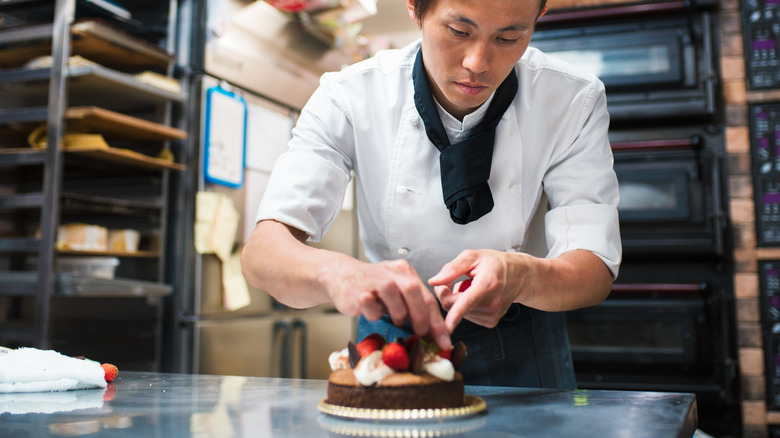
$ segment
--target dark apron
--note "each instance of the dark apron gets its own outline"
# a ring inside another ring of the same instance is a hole
[[[495,328],[489,329],[464,320],[456,328],[451,338],[453,343],[463,341],[467,348],[467,357],[460,371],[467,385],[477,385],[574,389],[576,385],[567,332],[565,314],[540,311],[514,303]],[[377,321],[368,321],[361,315],[358,328],[358,341],[371,333],[379,333],[389,340],[410,335],[413,331],[408,323],[400,327],[394,326],[389,316],[385,315]]]

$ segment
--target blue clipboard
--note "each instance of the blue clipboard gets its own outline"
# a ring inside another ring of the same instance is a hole
[[[206,181],[236,188],[241,187],[244,182],[244,170],[246,157],[247,103],[243,97],[219,87],[215,86],[207,89],[204,142],[205,147],[204,158],[204,176]]]

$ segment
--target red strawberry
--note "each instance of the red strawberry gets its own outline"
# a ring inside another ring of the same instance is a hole
[[[463,292],[465,291],[470,287],[472,283],[472,279],[466,279],[459,285],[458,292]]]
[[[381,349],[385,345],[385,341],[383,337],[378,334],[374,333],[365,337],[356,347],[359,353],[361,358],[365,357],[373,352]]]
[[[404,341],[404,347],[406,348],[407,352],[411,352],[415,345],[416,344],[420,341],[420,339],[419,335],[415,334],[408,336]]]
[[[396,371],[404,371],[409,369],[410,363],[409,357],[407,352],[403,345],[395,342],[387,343],[382,351],[382,359],[385,364]]]
[[[452,348],[445,350],[438,349],[440,350],[437,352],[438,356],[439,356],[445,359],[449,360],[451,356]]]
[[[386,342],[385,338],[381,335],[377,333],[371,333],[364,338],[364,340],[369,339],[373,340],[379,344],[380,346],[384,346]]]
[[[107,363],[103,363],[102,368],[104,369],[106,382],[112,382],[118,374],[118,370],[116,366],[112,364]]]

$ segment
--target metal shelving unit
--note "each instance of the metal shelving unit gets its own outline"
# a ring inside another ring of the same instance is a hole
[[[173,293],[175,280],[169,278],[168,230],[178,219],[169,181],[187,167],[155,154],[161,151],[180,159],[186,152],[184,121],[173,117],[177,106],[188,100],[186,91],[174,91],[163,83],[146,82],[138,73],[154,74],[159,82],[174,74],[173,38],[168,38],[164,48],[126,30],[128,21],[114,23],[105,14],[93,22],[83,15],[81,0],[34,1],[4,0],[0,2],[0,12],[12,27],[4,29],[0,23],[0,176],[0,345],[52,348],[74,355],[102,354],[95,327],[115,328],[145,350],[155,351],[149,358],[104,358],[125,364],[124,369],[159,370],[161,362],[163,299]],[[65,223],[96,223],[108,229],[136,228],[142,236],[139,251],[76,251],[57,246],[58,228]],[[57,258],[115,257],[121,260],[115,278],[99,278],[57,270]],[[177,2],[126,2],[145,16],[158,16],[170,33],[176,18]],[[70,128],[103,135],[107,146],[83,147],[64,142]],[[47,148],[27,147],[27,135],[45,122]],[[125,331],[112,313],[120,313],[126,326],[141,324],[146,329]],[[142,8],[168,12],[156,15]]]

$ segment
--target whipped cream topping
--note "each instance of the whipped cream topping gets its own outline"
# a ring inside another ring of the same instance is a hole
[[[357,381],[364,386],[369,386],[381,380],[389,375],[394,373],[395,371],[384,363],[382,359],[382,350],[377,350],[360,360],[354,370],[354,374]]]
[[[346,369],[350,368],[349,361],[349,356],[348,347],[340,351],[336,351],[332,352],[329,356],[329,364],[332,371],[336,371],[342,369]]]
[[[381,349],[360,360],[354,371],[355,377],[361,385],[369,386],[396,372],[383,362]],[[441,357],[434,353],[426,352],[423,359],[423,371],[443,381],[453,381],[455,374],[454,366],[451,361]],[[350,368],[349,359],[349,350],[346,348],[342,350],[332,352],[329,356],[329,363],[332,371]]]
[[[454,367],[451,361],[434,354],[426,354],[423,361],[423,370],[429,374],[444,381],[451,381],[454,379],[455,373]]]

